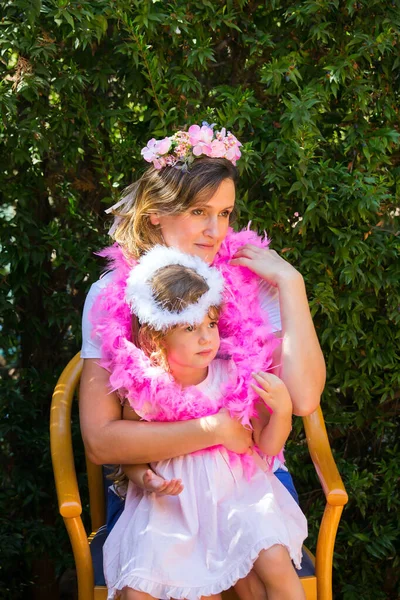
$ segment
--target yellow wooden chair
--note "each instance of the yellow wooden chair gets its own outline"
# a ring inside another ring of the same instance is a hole
[[[64,520],[71,541],[77,572],[79,600],[105,600],[108,592],[104,586],[95,585],[90,545],[96,533],[105,523],[105,503],[102,467],[92,463],[87,459],[87,466],[92,533],[87,537],[81,518],[82,507],[78,488],[74,462],[71,433],[71,406],[80,378],[83,362],[78,353],[68,364],[60,376],[53,395],[50,424],[51,453],[60,513]],[[305,548],[315,567],[315,575],[300,577],[308,600],[332,600],[332,562],[335,538],[343,507],[347,503],[348,497],[332,455],[321,410],[319,407],[314,413],[303,419],[309,450],[326,498],[326,505],[319,531],[315,557]],[[237,596],[232,589],[223,593],[224,600],[235,600]]]

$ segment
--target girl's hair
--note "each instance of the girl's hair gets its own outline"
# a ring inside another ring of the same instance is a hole
[[[180,265],[169,265],[156,271],[150,283],[155,301],[168,311],[179,313],[188,306],[196,303],[210,288],[202,276],[193,269]],[[138,327],[136,317],[132,314],[132,334],[133,342],[145,352],[155,365],[159,365],[168,371],[168,365],[164,351],[162,342],[167,332],[172,329],[159,331],[144,323]],[[221,307],[211,306],[209,312],[210,319],[218,319]]]
[[[224,158],[215,158],[203,157],[194,160],[189,169],[180,166],[168,167],[157,170],[152,166],[148,168],[140,179],[125,190],[123,195],[124,201],[120,210],[115,209],[111,212],[117,219],[117,223],[112,229],[112,236],[128,256],[138,258],[157,243],[163,243],[160,227],[151,224],[150,215],[156,213],[160,215],[177,215],[182,213],[192,206],[202,202],[206,202],[216,191],[224,179],[231,179],[236,185],[237,177],[237,169],[230,161]]]

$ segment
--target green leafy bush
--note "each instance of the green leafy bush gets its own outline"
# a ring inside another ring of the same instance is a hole
[[[107,243],[104,210],[144,168],[139,149],[152,137],[164,136],[183,124],[206,120],[231,128],[244,144],[239,194],[240,224],[268,231],[275,247],[304,274],[314,319],[328,365],[328,379],[322,402],[334,453],[351,499],[343,514],[335,549],[334,598],[352,599],[399,598],[399,451],[399,239],[399,60],[400,2],[318,0],[257,2],[244,0],[172,2],[141,0],[17,0],[1,2],[0,70],[1,208],[1,405],[2,489],[0,493],[2,593],[9,599],[28,598],[33,580],[44,596],[57,597],[52,580],[71,562],[69,544],[57,513],[48,448],[48,418],[51,390],[61,369],[80,345],[80,315],[87,288],[97,278],[98,266],[92,252]],[[315,541],[324,502],[298,421],[286,454],[310,522],[311,548]],[[78,470],[82,470],[82,447],[77,454]]]

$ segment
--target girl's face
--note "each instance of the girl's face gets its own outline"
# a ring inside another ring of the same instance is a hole
[[[166,245],[175,247],[182,251],[192,255],[198,256],[208,263],[212,263],[227,233],[229,225],[229,216],[233,210],[235,202],[235,187],[232,179],[224,179],[212,197],[202,204],[196,204],[180,215],[162,215],[154,214],[150,215],[150,220],[153,225],[159,225]]]
[[[180,381],[185,381],[185,376],[188,376],[201,370],[205,371],[208,366],[215,357],[219,348],[220,340],[217,321],[206,316],[201,324],[193,326],[182,325],[175,328],[168,332],[163,341],[163,345],[169,367],[173,376]]]

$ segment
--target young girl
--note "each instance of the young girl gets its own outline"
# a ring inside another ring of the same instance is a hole
[[[130,479],[124,512],[107,539],[104,548],[104,568],[110,599],[122,591],[123,600],[221,598],[220,594],[254,569],[265,585],[269,600],[299,600],[304,598],[302,587],[291,562],[299,568],[302,544],[307,534],[306,520],[295,501],[273,474],[259,454],[240,456],[218,447],[148,465],[127,466],[124,470]],[[219,272],[196,257],[183,254],[175,249],[157,246],[141,258],[131,272],[126,287],[126,299],[140,323],[139,331],[134,333],[135,344],[127,341],[121,342],[125,354],[129,348],[130,359],[113,371],[110,381],[118,381],[120,394],[128,400],[130,407],[124,406],[124,417],[160,421],[176,421],[208,416],[225,407],[246,421],[253,417],[256,397],[261,398],[264,408],[256,439],[260,453],[271,458],[279,453],[287,438],[291,427],[292,404],[286,387],[278,377],[260,371],[254,374],[255,384],[244,380],[246,360],[239,349],[231,348],[228,340],[219,340],[218,321],[223,291],[223,280]]]

